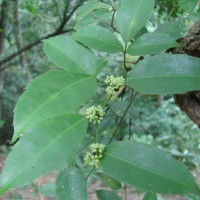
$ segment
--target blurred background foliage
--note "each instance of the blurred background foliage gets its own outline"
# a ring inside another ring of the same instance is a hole
[[[51,69],[56,69],[53,63],[48,60],[42,49],[42,40],[49,37],[64,33],[70,34],[75,21],[74,13],[79,4],[83,3],[85,0],[47,0],[43,1],[39,0],[0,0],[0,4],[1,20],[5,9],[7,9],[5,22],[3,27],[0,27],[0,40],[1,44],[0,59],[0,89],[0,119],[0,144],[8,144],[13,133],[12,120],[13,122],[13,110],[18,99],[28,84],[37,76]],[[182,112],[179,109],[174,103],[172,96],[142,96],[142,95],[131,108],[121,129],[117,139],[121,139],[130,137],[135,140],[153,144],[172,153],[178,159],[182,160],[191,168],[198,167],[200,159],[200,132],[196,125]],[[185,4],[185,0],[157,0],[155,9],[147,25],[148,31],[152,31],[160,28],[166,31],[171,31],[177,39],[185,35],[193,23],[199,20],[200,16],[200,11],[196,0],[191,0],[189,4]],[[102,140],[106,139],[107,135],[111,133],[123,110],[127,106],[126,95],[113,102],[107,116],[101,125],[100,129],[102,133]],[[106,61],[101,67],[105,67],[103,71],[97,76],[100,82],[104,80],[107,75],[112,74],[116,75],[121,74],[121,65],[122,55],[118,54],[109,54],[94,52],[100,57]],[[104,102],[104,88],[98,88],[96,97],[89,104]],[[112,0],[105,0],[104,2],[117,4],[119,2]],[[167,28],[160,25],[166,22],[170,22]],[[101,13],[95,13],[103,17],[106,13],[102,10]],[[134,61],[134,56],[129,59]],[[90,135],[95,130],[90,130]],[[22,49],[23,53],[19,53]]]

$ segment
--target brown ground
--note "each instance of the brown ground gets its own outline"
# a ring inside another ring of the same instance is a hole
[[[6,192],[0,199],[1,200],[22,200],[20,199],[27,200],[57,200],[57,198],[47,197],[46,197],[41,194],[36,192],[35,196],[34,193],[34,187],[37,191],[37,188],[46,183],[54,183],[56,176],[56,172],[52,172],[52,173],[45,177],[42,177],[34,182],[32,185],[26,188],[18,189],[11,190]],[[94,183],[93,184],[88,191],[89,195],[89,200],[98,200],[95,194],[95,190],[104,189],[109,189],[107,188],[101,184],[102,183],[98,181]],[[135,190],[131,188],[127,188],[126,190],[127,196],[127,200],[142,200],[143,196],[143,194],[138,194],[137,195]],[[166,200],[187,200],[186,198],[178,196],[164,196],[163,198]],[[200,171],[192,173],[195,177],[198,183],[200,184]],[[0,154],[0,170],[2,169],[4,160],[5,160],[5,156],[4,156]],[[125,194],[123,189],[120,194],[123,200],[125,199],[124,194]]]

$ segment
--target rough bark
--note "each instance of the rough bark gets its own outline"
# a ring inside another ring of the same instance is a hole
[[[174,95],[175,102],[180,108],[183,111],[187,114],[189,118],[193,120],[198,126],[200,129],[200,91],[193,91],[183,94],[178,94]],[[190,30],[186,37],[181,40],[181,47],[173,49],[172,53],[177,54],[185,54],[200,58],[200,21],[199,21],[193,25]]]

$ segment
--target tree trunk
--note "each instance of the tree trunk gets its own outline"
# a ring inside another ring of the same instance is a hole
[[[19,15],[18,9],[19,1],[17,0],[15,0],[14,9],[14,24],[15,38],[16,44],[18,51],[23,48],[23,40],[21,30]],[[22,72],[26,75],[29,81],[32,81],[32,76],[30,71],[28,67],[27,66],[27,61],[26,57],[25,52],[24,52],[19,55],[19,60],[22,68]]]
[[[175,102],[180,108],[183,111],[187,114],[189,118],[193,120],[198,126],[200,129],[200,91],[193,91],[183,94],[178,94],[174,95]],[[172,53],[177,54],[185,54],[200,58],[200,21],[199,21],[193,25],[190,30],[186,37],[181,40],[181,47],[176,48],[172,50]]]
[[[1,4],[0,22],[0,31],[1,29],[0,34],[0,56],[3,53],[4,43],[5,30],[6,22],[8,16],[8,12],[9,6],[8,0],[3,0]],[[4,77],[3,71],[0,71],[0,119],[2,115],[2,99],[3,83],[3,75]]]

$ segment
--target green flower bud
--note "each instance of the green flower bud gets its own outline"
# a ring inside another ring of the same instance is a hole
[[[102,107],[99,105],[97,107],[93,106],[87,109],[86,110],[86,119],[87,119],[94,124],[98,124],[99,123],[103,120],[103,116],[105,115],[105,112],[104,112]]]
[[[112,74],[111,76],[107,76],[107,77],[104,82],[108,85],[105,90],[105,91],[107,95],[108,96],[109,96],[111,100],[115,100],[119,97],[118,96],[124,88],[125,86],[125,80],[122,76],[118,77],[114,77]]]
[[[99,166],[99,162],[100,160],[103,156],[103,152],[105,148],[105,145],[97,143],[94,143],[90,145],[90,151],[86,153],[86,155],[84,159],[85,163],[91,166],[95,166],[97,168]]]

